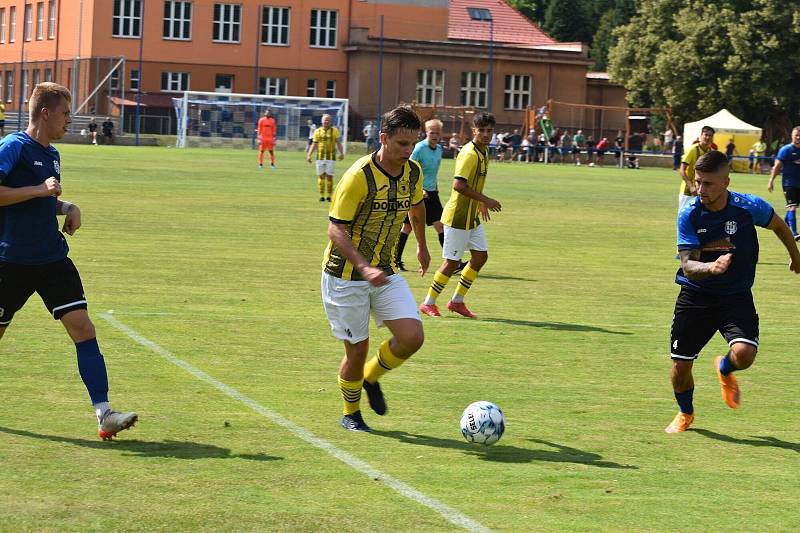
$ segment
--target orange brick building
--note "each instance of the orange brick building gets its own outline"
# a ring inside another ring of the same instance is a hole
[[[69,86],[75,95],[75,113],[126,114],[125,129],[131,131],[132,107],[139,98],[145,116],[158,119],[145,130],[174,130],[171,98],[187,90],[350,98],[353,131],[360,131],[361,121],[378,115],[401,101],[451,105],[467,105],[492,109],[502,124],[521,124],[524,107],[543,105],[548,98],[585,103],[594,94],[603,99],[609,91],[589,91],[587,49],[579,43],[558,43],[501,0],[0,0],[0,96],[10,112],[19,109],[35,83],[50,80]],[[474,18],[473,7],[488,13],[491,21]]]

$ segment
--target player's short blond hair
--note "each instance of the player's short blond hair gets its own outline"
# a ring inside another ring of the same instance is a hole
[[[426,131],[429,127],[435,126],[438,126],[439,128],[443,128],[443,124],[441,120],[435,118],[427,121],[424,123]]]
[[[34,121],[39,118],[42,109],[46,108],[52,110],[60,103],[62,98],[66,100],[67,104],[71,103],[72,96],[69,90],[65,87],[56,83],[50,82],[43,82],[35,86],[29,100],[29,111],[31,120]]]

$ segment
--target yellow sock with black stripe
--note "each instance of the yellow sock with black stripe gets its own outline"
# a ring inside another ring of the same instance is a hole
[[[326,180],[327,184],[327,197],[330,197],[332,193],[333,189],[333,180],[334,179],[330,178]]]
[[[457,287],[452,299],[453,302],[463,302],[464,299],[468,291],[478,276],[478,271],[472,269],[468,263],[462,271]]]
[[[320,196],[322,197],[324,196],[325,188],[325,179],[321,177],[318,177],[318,187]]]
[[[434,274],[432,282],[425,299],[424,304],[431,305],[435,304],[437,298],[445,288],[450,278],[442,273],[438,271]]]
[[[365,364],[364,372],[365,380],[371,383],[377,382],[379,378],[387,372],[401,365],[405,360],[400,358],[393,354],[390,348],[390,341],[386,340],[381,345],[376,355]]]
[[[343,414],[348,415],[360,410],[360,402],[363,379],[355,381],[349,381],[345,380],[340,376],[338,376],[338,383],[344,401]]]

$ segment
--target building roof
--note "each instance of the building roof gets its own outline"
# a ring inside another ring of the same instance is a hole
[[[455,40],[468,40],[489,42],[490,38],[495,42],[530,46],[556,44],[557,42],[534,23],[503,0],[451,0],[450,5],[448,23],[448,39]],[[471,19],[468,8],[488,9],[491,13],[494,34],[490,36],[490,22]]]

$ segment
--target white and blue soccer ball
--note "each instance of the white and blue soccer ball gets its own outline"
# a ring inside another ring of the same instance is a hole
[[[496,404],[486,401],[478,401],[467,406],[462,415],[460,423],[462,434],[468,442],[473,443],[482,444],[488,446],[493,444],[499,440],[505,429],[504,416],[501,410]]]

